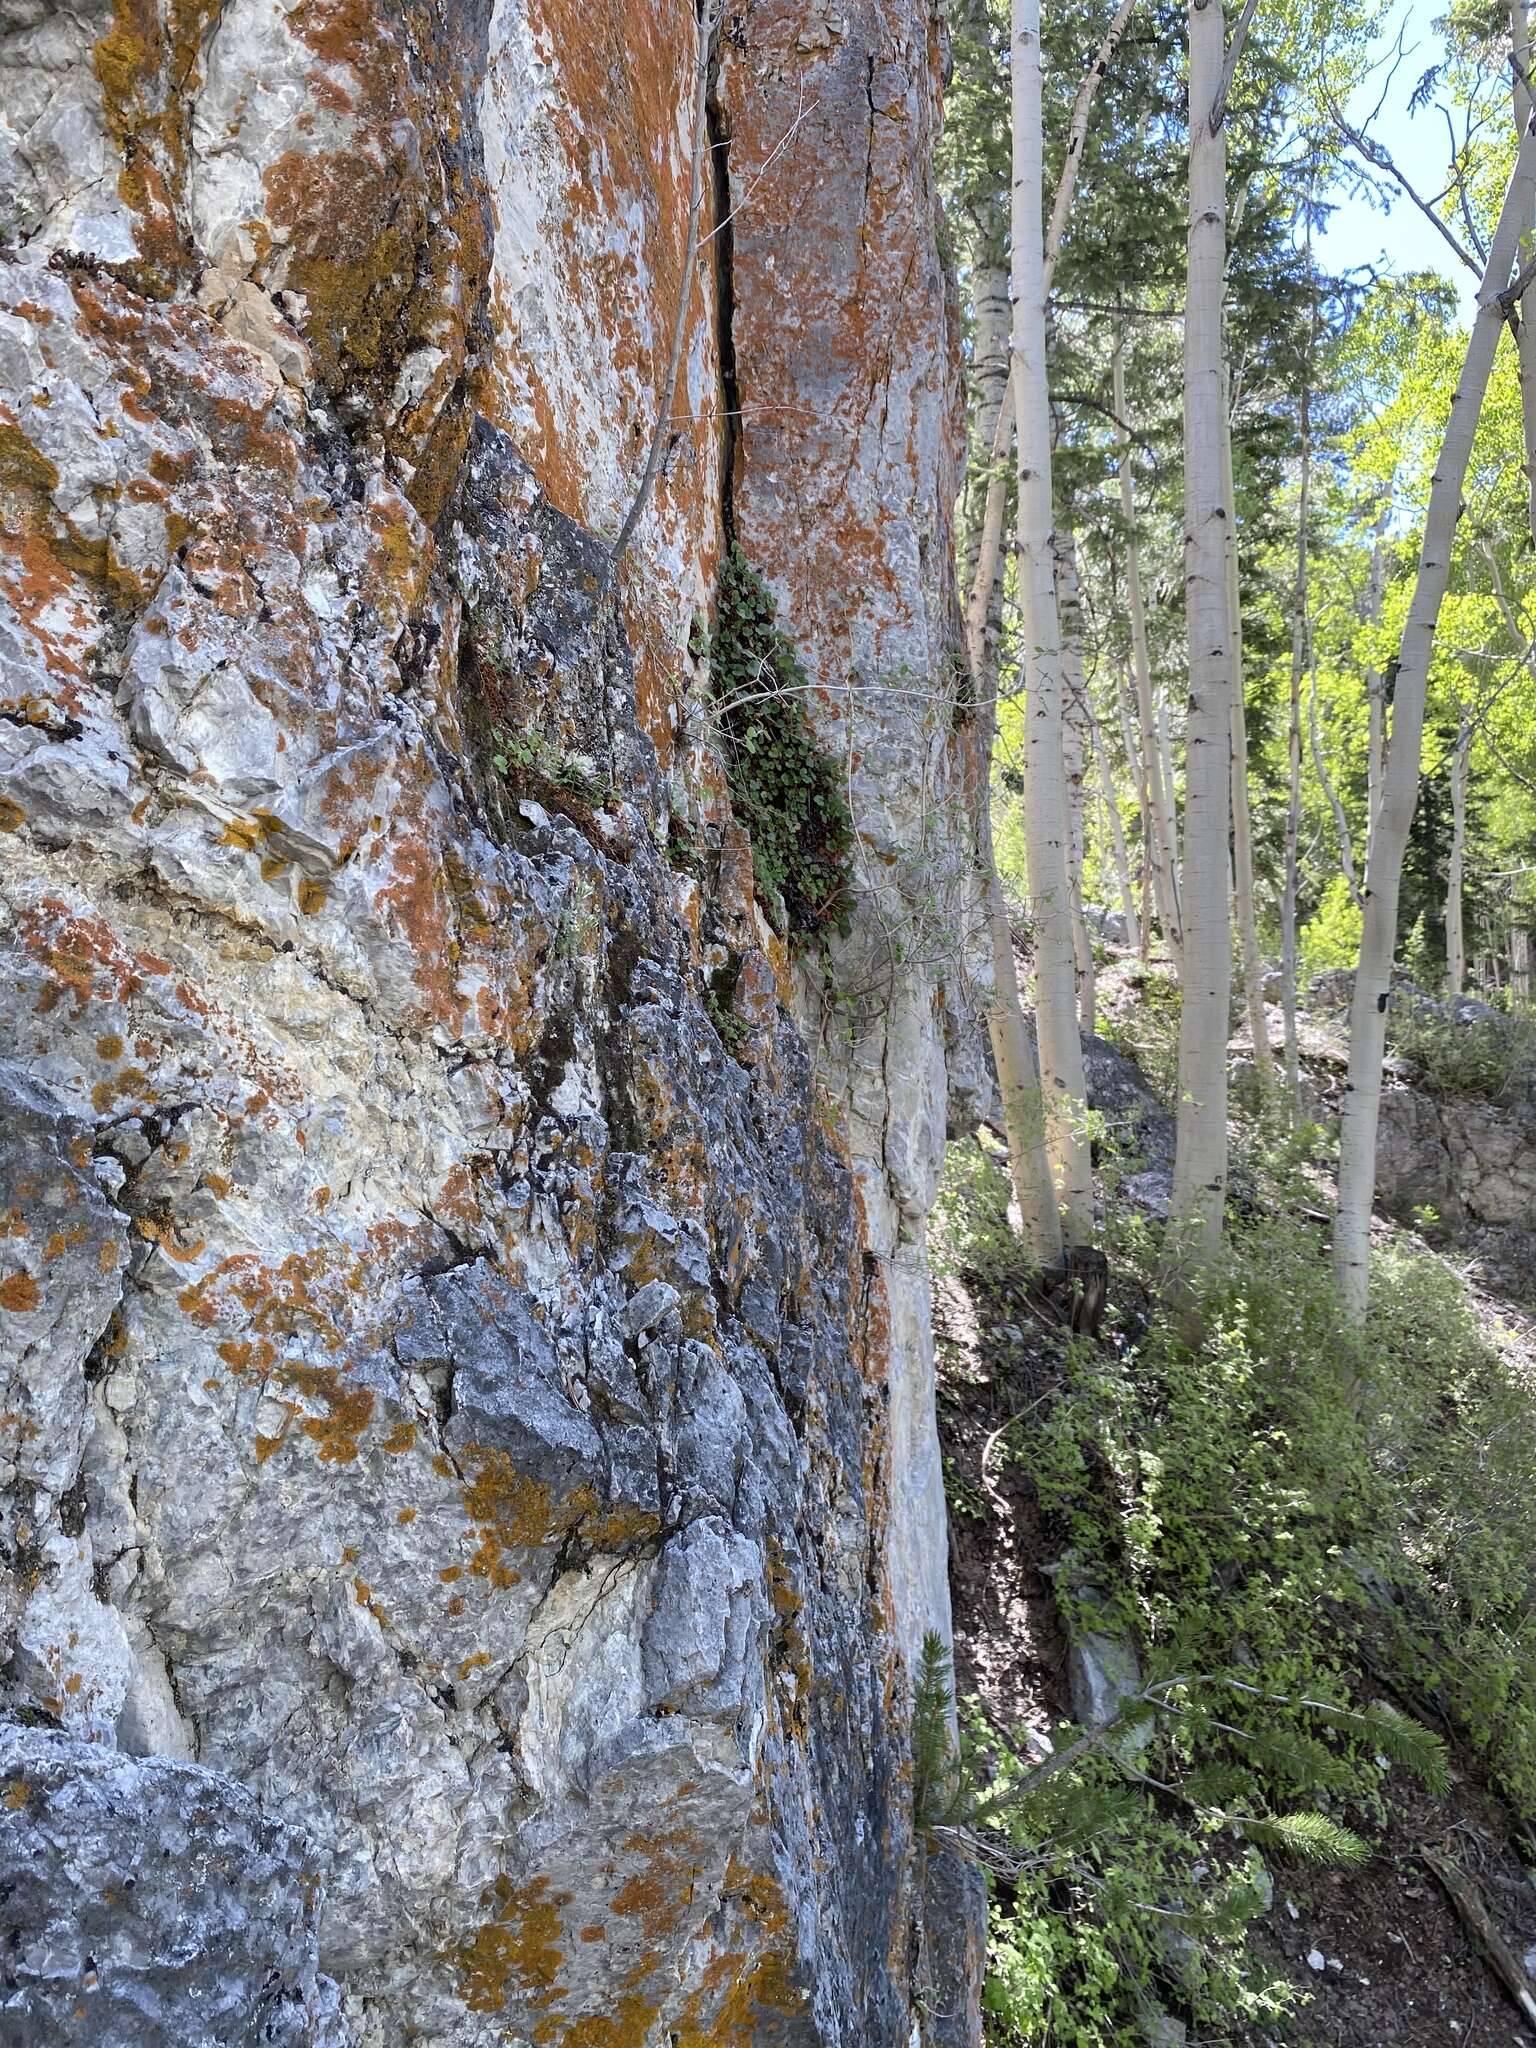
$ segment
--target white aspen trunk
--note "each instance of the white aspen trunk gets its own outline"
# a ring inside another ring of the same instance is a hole
[[[1219,1250],[1225,1207],[1227,1168],[1227,1060],[1232,970],[1229,906],[1229,857],[1232,658],[1221,446],[1224,391],[1222,299],[1225,266],[1226,130],[1214,121],[1226,57],[1222,0],[1189,0],[1189,211],[1184,373],[1185,590],[1189,656],[1189,693],[1182,890],[1183,962],[1174,1174],[1169,1235],[1184,1253],[1203,1265]]]
[[[1017,966],[1005,901],[995,867],[989,813],[984,804],[980,832],[993,970],[993,993],[987,1016],[1021,1232],[1033,1258],[1042,1269],[1057,1270],[1063,1263],[1061,1222],[1046,1149],[1042,1094],[1035,1036],[1020,999]],[[990,449],[1008,383],[1011,319],[1007,270],[978,269],[973,305],[974,331],[977,338],[975,445]],[[969,659],[989,757],[996,723],[997,662],[1002,602],[1001,552],[997,552],[991,583],[982,588],[966,619]],[[992,476],[967,480],[990,502]],[[973,533],[972,563],[980,557],[983,536]]]
[[[1366,826],[1362,869],[1369,871],[1374,836],[1376,812],[1379,806],[1386,739],[1386,707],[1384,681],[1379,671],[1373,667],[1366,669],[1365,682],[1368,716],[1368,733]],[[1371,623],[1379,622],[1385,595],[1385,534],[1390,515],[1390,500],[1383,508],[1377,519],[1364,617]]]
[[[1531,1002],[1531,936],[1529,928],[1518,924],[1510,929],[1510,982],[1512,1002],[1519,1007],[1528,1008]]]
[[[1113,693],[1129,775],[1136,791],[1140,855],[1138,931],[1137,952],[1143,960],[1150,959],[1155,869],[1150,789],[1144,757],[1139,746],[1131,709],[1117,669],[1113,676]]]
[[[1179,825],[1167,693],[1165,689],[1158,693],[1155,711],[1155,723],[1162,777],[1167,802],[1172,884],[1179,902],[1178,920],[1180,935],[1180,954],[1182,950],[1182,901],[1183,879],[1179,853]]]
[[[1005,262],[978,264],[975,272],[972,305],[973,345],[973,397],[971,458],[966,481],[966,519],[962,565],[968,598],[965,623],[972,673],[980,688],[982,675],[995,676],[1003,591],[1003,561],[1000,541],[1007,494],[1006,459],[992,453],[1007,392],[1011,320],[1008,271]],[[998,484],[994,542],[988,555],[989,573],[983,580],[977,570],[987,549],[988,519]]]
[[[1012,1177],[1023,1237],[1035,1261],[1043,1270],[1059,1271],[1064,1259],[1061,1218],[1047,1152],[1044,1107],[1036,1042],[1020,999],[1016,966],[1006,906],[993,862],[989,830],[984,853],[988,864],[987,902],[994,975],[993,997],[988,1013],[989,1034],[997,1074]]]
[[[1341,870],[1353,902],[1363,909],[1363,899],[1353,854],[1353,843],[1345,810],[1327,766],[1320,725],[1316,667],[1313,663],[1308,701],[1308,722],[1310,749],[1316,775],[1333,817]]]
[[[1463,913],[1463,881],[1466,829],[1467,784],[1473,729],[1470,714],[1462,712],[1451,766],[1452,836],[1448,865],[1445,913],[1448,983],[1449,994],[1454,998],[1464,992],[1466,965]]]
[[[1117,466],[1121,509],[1126,529],[1126,586],[1145,793],[1143,799],[1143,832],[1147,855],[1151,862],[1160,929],[1176,967],[1182,962],[1182,940],[1171,778],[1165,774],[1164,752],[1153,703],[1149,645],[1141,577],[1126,405],[1122,332],[1117,323],[1112,356],[1112,401],[1119,426]]]
[[[1084,879],[1086,872],[1087,726],[1090,717],[1082,658],[1080,593],[1076,566],[1075,543],[1069,530],[1059,529],[1055,539],[1057,603],[1062,637],[1063,683],[1063,765],[1069,801],[1068,871],[1072,910],[1074,956],[1077,968],[1080,1029],[1087,1034],[1093,1032],[1096,1002],[1096,970],[1084,904]]]
[[[1286,1086],[1293,1125],[1300,1117],[1300,1077],[1297,1017],[1298,908],[1302,746],[1301,721],[1301,684],[1306,660],[1308,633],[1308,524],[1310,505],[1310,436],[1309,377],[1304,377],[1300,397],[1300,461],[1296,571],[1293,597],[1288,731],[1288,791],[1285,836],[1285,870],[1282,903],[1282,955],[1281,972]]]
[[[1090,734],[1101,799],[1104,807],[1113,869],[1126,927],[1128,948],[1141,954],[1143,943],[1142,927],[1131,884],[1128,854],[1111,765],[1101,727],[1089,706]]]
[[[1088,1149],[1082,1130],[1085,1088],[1078,1014],[1068,859],[1069,817],[1063,770],[1063,669],[1054,580],[1050,413],[1047,381],[1042,156],[1042,76],[1038,0],[1013,0],[1012,31],[1013,266],[1014,306],[1012,377],[1015,398],[1018,466],[1018,580],[1027,696],[1025,750],[1026,857],[1035,940],[1036,1011],[1048,1154],[1062,1207],[1064,1241],[1068,1251],[1091,1242],[1094,1214]]]
[[[1528,517],[1532,539],[1536,544],[1536,327],[1521,308],[1515,329],[1522,412],[1524,471],[1527,481]],[[1532,110],[1531,97],[1525,81],[1530,75],[1530,46],[1528,17],[1524,0],[1509,0],[1512,37],[1513,75],[1513,108],[1517,136],[1523,134],[1530,121]],[[1536,254],[1536,236],[1531,219],[1526,220],[1518,258],[1523,264]]]
[[[1363,1322],[1368,1304],[1370,1232],[1382,1066],[1402,866],[1417,801],[1428,672],[1440,608],[1447,588],[1461,498],[1472,446],[1507,309],[1501,302],[1536,191],[1536,136],[1526,127],[1490,249],[1463,364],[1431,486],[1415,587],[1398,654],[1391,733],[1365,891],[1361,948],[1351,1008],[1349,1071],[1341,1116],[1339,1178],[1333,1254],[1336,1283],[1343,1311],[1353,1322]]]
[[[1001,560],[1007,496],[1007,461],[1017,410],[1010,365],[1008,383],[1004,390],[990,446],[990,470],[976,561],[967,587],[966,626],[968,643],[981,631],[989,592],[995,582],[1001,584]],[[1043,301],[1048,304],[1054,273],[1066,229],[1094,97],[1128,24],[1136,0],[1118,0],[1116,11],[1078,89],[1069,123],[1067,144],[1043,249]]]
[[[1245,1003],[1261,1109],[1268,1108],[1275,1090],[1275,1066],[1269,1042],[1257,924],[1247,763],[1245,688],[1241,620],[1239,548],[1231,435],[1231,386],[1229,368],[1224,359],[1221,428],[1222,487],[1227,534],[1226,563],[1228,613],[1232,647],[1230,757],[1233,873]]]

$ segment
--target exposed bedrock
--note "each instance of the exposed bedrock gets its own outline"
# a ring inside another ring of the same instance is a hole
[[[969,990],[975,741],[958,676],[948,526],[955,454],[954,351],[929,167],[943,49],[918,0],[737,7],[712,64],[710,238],[685,280],[690,14],[651,0],[0,0],[0,1890],[0,2042],[616,2047],[967,2041],[977,1972],[975,1884],[913,1842],[907,1736],[910,1653],[948,1615],[922,1229],[948,1124],[971,1114],[982,1070]],[[691,631],[733,535],[772,585],[814,685],[811,715],[842,762],[859,835],[854,917],[826,955],[791,953],[757,896]],[[633,550],[610,581],[608,549],[645,460],[677,292],[690,300],[666,461]]]

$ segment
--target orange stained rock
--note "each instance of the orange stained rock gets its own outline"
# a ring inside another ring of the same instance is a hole
[[[23,1268],[12,1273],[0,1282],[0,1308],[15,1313],[30,1312],[39,1306],[41,1297],[36,1278]]]
[[[548,1878],[538,1876],[520,1891],[504,1873],[482,1897],[482,1906],[491,1910],[491,1917],[465,1941],[444,1952],[459,1977],[461,1995],[472,2012],[501,2013],[513,1999],[543,2011],[566,1996],[557,1984],[563,1963],[561,1909],[572,1902],[568,1893],[552,1893]]]

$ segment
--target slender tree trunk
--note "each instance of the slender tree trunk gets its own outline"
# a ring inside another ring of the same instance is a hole
[[[1464,990],[1466,968],[1463,913],[1463,881],[1466,828],[1467,787],[1473,726],[1470,714],[1462,710],[1451,767],[1452,837],[1448,864],[1445,915],[1449,995],[1460,996]]]
[[[1136,0],[1118,0],[1116,11],[1078,89],[1069,123],[1068,141],[1043,250],[1044,299],[1048,302],[1055,269],[1065,233],[1094,98],[1128,24]],[[1011,389],[1003,397],[990,446],[991,463],[976,563],[967,588],[966,622],[968,642],[981,627],[971,623],[984,617],[987,591],[1001,576],[1001,557],[1007,505],[1007,460],[1017,408]]]
[[[1137,951],[1143,960],[1150,958],[1156,862],[1151,809],[1150,783],[1145,757],[1139,744],[1132,712],[1118,668],[1113,675],[1113,695],[1129,775],[1137,794],[1140,864],[1138,885],[1140,894]]]
[[[1090,711],[1082,658],[1080,597],[1074,538],[1068,529],[1058,528],[1055,543],[1058,613],[1062,636],[1063,680],[1063,764],[1069,803],[1068,869],[1081,1031],[1093,1032],[1096,1001],[1096,968],[1085,913],[1087,758]]]
[[[1382,1065],[1403,858],[1417,802],[1428,672],[1441,605],[1447,588],[1462,491],[1501,328],[1506,321],[1509,282],[1520,236],[1529,223],[1536,184],[1536,136],[1526,127],[1492,242],[1466,352],[1430,491],[1415,588],[1398,655],[1390,739],[1365,891],[1361,948],[1351,1008],[1349,1072],[1341,1119],[1338,1199],[1334,1235],[1334,1267],[1341,1306],[1352,1321],[1364,1321],[1368,1300],[1370,1231]]]
[[[1367,797],[1363,858],[1363,870],[1369,870],[1374,835],[1376,814],[1380,800],[1386,738],[1386,705],[1384,679],[1375,667],[1368,667],[1365,676],[1368,718]],[[1379,622],[1384,601],[1386,576],[1385,537],[1391,511],[1390,499],[1381,509],[1376,522],[1364,616],[1369,623]]]
[[[1101,727],[1089,706],[1090,733],[1101,798],[1104,807],[1114,873],[1126,928],[1128,948],[1141,954],[1143,946],[1142,927],[1131,884],[1128,855],[1111,766]]]
[[[1524,456],[1529,523],[1532,539],[1536,544],[1536,327],[1523,308],[1517,318],[1516,333],[1519,384],[1521,395]],[[1525,0],[1509,0],[1512,35],[1513,79],[1513,108],[1517,136],[1523,134],[1531,119],[1532,101],[1528,83],[1531,60],[1528,17]],[[1523,263],[1536,255],[1536,236],[1531,219],[1524,224],[1519,260]]]
[[[999,218],[994,233],[990,219],[982,228],[988,260],[977,262],[973,283],[972,316],[973,344],[971,438],[962,559],[964,587],[970,595],[966,613],[967,640],[973,677],[995,676],[1003,591],[1003,559],[1000,541],[1007,500],[1006,460],[992,454],[1008,388],[1011,316],[1003,220]],[[987,548],[988,520],[997,483],[997,523],[993,547]],[[988,553],[990,574],[982,581],[977,574],[984,553]]]
[[[1310,358],[1300,394],[1300,462],[1296,570],[1293,594],[1288,734],[1288,793],[1285,838],[1285,871],[1282,904],[1282,957],[1281,970],[1286,1086],[1293,1124],[1300,1116],[1300,1077],[1297,1017],[1298,905],[1302,751],[1301,714],[1301,686],[1306,660],[1308,636],[1308,525],[1310,509]]]
[[[984,802],[980,832],[994,982],[988,1024],[1021,1231],[1033,1259],[1044,1269],[1055,1270],[1063,1264],[1061,1222],[1045,1144],[1043,1101],[1035,1035],[1020,998],[1017,967],[1006,905],[995,867],[988,809]],[[973,303],[974,363],[973,452],[991,450],[1007,388],[1011,319],[1007,265],[977,264]],[[966,618],[969,661],[980,714],[989,737],[995,732],[998,663],[1003,591],[1001,550],[995,552],[992,578],[976,592]],[[971,473],[966,483],[973,506],[991,505],[993,477],[989,470]],[[984,514],[971,522],[968,538],[972,576],[983,547]],[[986,223],[995,247],[1001,248],[1007,220]]]
[[[1122,331],[1117,323],[1112,358],[1112,396],[1118,427],[1118,475],[1121,509],[1126,531],[1126,588],[1144,781],[1143,831],[1152,865],[1159,926],[1176,967],[1182,961],[1182,929],[1180,912],[1176,831],[1173,813],[1171,778],[1165,772],[1165,747],[1160,737],[1153,699],[1148,633],[1141,577],[1126,405]]]
[[[1169,1231],[1186,1254],[1204,1264],[1219,1250],[1225,1205],[1227,1169],[1227,1059],[1232,975],[1228,849],[1231,777],[1232,661],[1221,444],[1224,391],[1222,298],[1225,265],[1226,131],[1215,119],[1226,57],[1222,0],[1189,0],[1189,214],[1184,373],[1185,581],[1189,671],[1182,909],[1184,947],[1175,1159]]]
[[[1352,836],[1344,806],[1328,768],[1320,727],[1316,665],[1313,661],[1308,701],[1308,726],[1311,757],[1318,781],[1332,813],[1341,871],[1351,898],[1357,907],[1363,908],[1363,898],[1354,857]]]
[[[1036,1041],[1021,1002],[1007,910],[993,861],[989,828],[984,833],[986,841],[988,919],[994,974],[993,996],[988,1013],[989,1034],[997,1073],[1012,1176],[1023,1236],[1034,1260],[1045,1271],[1059,1270],[1063,1263],[1062,1224],[1046,1146],[1046,1129]]]
[[[1528,927],[1518,924],[1512,927],[1510,935],[1510,983],[1512,1003],[1522,1008],[1529,1008],[1531,1001],[1531,934]]]
[[[1035,941],[1036,1010],[1048,1153],[1062,1206],[1067,1251],[1092,1241],[1093,1213],[1088,1148],[1082,1131],[1085,1091],[1077,1002],[1068,857],[1069,822],[1063,771],[1063,669],[1054,580],[1050,413],[1047,381],[1042,158],[1042,77],[1038,0],[1014,0],[1012,20],[1013,273],[1014,301],[1012,378],[1017,412],[1019,589],[1027,692],[1025,754],[1026,855]]]
[[[1224,399],[1221,420],[1222,485],[1227,538],[1226,559],[1227,599],[1232,651],[1230,758],[1233,868],[1245,1003],[1261,1110],[1267,1110],[1274,1096],[1275,1068],[1269,1041],[1257,923],[1247,759],[1245,688],[1242,643],[1239,552],[1231,430],[1231,383],[1228,365],[1223,361]]]

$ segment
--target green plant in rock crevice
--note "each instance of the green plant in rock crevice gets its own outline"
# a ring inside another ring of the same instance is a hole
[[[765,583],[734,543],[720,564],[714,629],[699,644],[707,654],[725,748],[727,777],[734,811],[750,833],[757,890],[773,920],[794,947],[807,947],[830,928],[846,930],[851,907],[853,826],[834,760],[819,747],[804,704],[809,685],[804,668],[777,622],[775,603]]]

